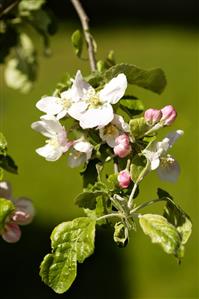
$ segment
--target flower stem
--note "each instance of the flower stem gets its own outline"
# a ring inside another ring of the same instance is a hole
[[[89,60],[90,64],[91,71],[96,71],[96,61],[94,48],[93,39],[90,33],[89,28],[89,19],[84,10],[79,0],[71,0],[72,3],[78,15],[81,22],[84,34],[88,49]]]
[[[167,199],[163,198],[159,198],[157,199],[153,199],[155,200],[148,201],[138,206],[132,210],[131,209],[130,214],[133,214],[139,210],[145,207],[149,206],[153,204],[161,201],[165,201]]]
[[[105,219],[111,218],[115,217],[124,218],[124,217],[125,216],[120,213],[111,213],[113,214],[109,214],[101,216],[102,217],[97,218],[97,222],[98,221]]]
[[[130,196],[129,197],[128,204],[127,204],[129,209],[131,209],[133,205],[133,198],[135,193],[138,186],[138,185],[139,184],[135,183],[131,192]]]

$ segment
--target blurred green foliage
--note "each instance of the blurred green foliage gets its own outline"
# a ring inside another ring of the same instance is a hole
[[[187,247],[185,257],[181,265],[178,265],[175,259],[163,253],[159,247],[152,244],[139,228],[137,233],[132,234],[129,245],[124,249],[120,249],[119,253],[124,264],[123,279],[128,287],[129,297],[118,297],[118,299],[175,299],[179,298],[194,299],[199,298],[199,286],[198,282],[199,274],[199,253],[198,186],[198,89],[197,83],[198,75],[198,33],[171,27],[147,28],[123,28],[106,28],[106,31],[92,31],[98,43],[98,58],[103,59],[111,49],[115,50],[117,62],[126,62],[138,65],[143,68],[161,67],[167,75],[168,85],[164,93],[160,96],[134,86],[130,88],[132,92],[143,100],[146,108],[154,107],[159,108],[171,103],[178,112],[178,117],[172,130],[182,128],[185,132],[184,137],[178,141],[172,150],[173,154],[180,163],[182,172],[179,180],[175,185],[163,182],[153,172],[144,181],[139,197],[145,200],[149,200],[156,197],[156,186],[166,189],[173,195],[175,199],[191,217],[193,221],[193,233]],[[68,24],[62,27],[59,34],[52,38],[52,48],[53,54],[51,58],[44,58],[41,53],[39,58],[40,70],[38,80],[30,94],[23,95],[6,87],[2,77],[0,120],[1,130],[7,138],[9,151],[19,166],[19,175],[6,174],[6,178],[12,182],[15,196],[23,194],[33,199],[37,210],[35,224],[50,228],[63,221],[70,220],[80,215],[81,210],[74,204],[73,199],[81,191],[82,185],[79,169],[68,169],[65,157],[54,163],[47,162],[35,153],[35,149],[44,143],[44,138],[30,129],[31,123],[39,118],[40,112],[35,108],[35,104],[42,95],[50,95],[57,83],[68,72],[74,75],[77,69],[81,69],[84,75],[88,75],[88,64],[76,58],[70,43],[70,35],[76,29],[75,25]],[[150,212],[150,208],[146,208],[146,212]],[[164,129],[166,134],[169,129]],[[117,271],[117,263],[114,270]],[[3,74],[1,66],[0,72]]]

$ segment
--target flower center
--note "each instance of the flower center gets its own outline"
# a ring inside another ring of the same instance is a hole
[[[63,107],[63,108],[67,110],[71,105],[71,101],[70,100],[65,98],[66,99],[61,99],[61,103]]]
[[[104,129],[104,135],[107,135],[116,136],[118,132],[118,130],[114,125],[111,124],[107,125]]]
[[[52,147],[57,148],[59,145],[57,138],[54,138],[46,140],[46,143],[52,146]]]
[[[96,108],[102,105],[101,104],[99,97],[96,95],[94,96],[92,96],[89,100],[89,108]]]
[[[162,167],[165,168],[170,168],[172,164],[173,165],[175,161],[170,155],[166,155],[168,156],[162,157],[160,158],[161,164]]]

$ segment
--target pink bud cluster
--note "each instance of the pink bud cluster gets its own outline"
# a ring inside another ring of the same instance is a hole
[[[163,122],[163,124],[167,126],[172,124],[175,120],[177,115],[177,113],[173,106],[171,105],[167,105],[160,110],[154,109],[151,108],[145,111],[144,116],[146,122],[151,126],[159,122]]]
[[[117,178],[118,180],[119,186],[122,188],[128,188],[128,186],[129,186],[131,182],[131,178],[129,173],[128,170],[123,170],[121,171],[120,171]]]
[[[115,139],[115,145],[113,150],[114,150],[115,155],[120,156],[118,157],[123,158],[127,156],[131,153],[132,149],[130,143],[129,136],[125,133],[124,133],[120,135]]]
[[[29,224],[32,220],[34,216],[35,212],[35,210],[31,201],[27,198],[22,197],[17,199],[12,199],[12,194],[11,187],[9,183],[5,181],[1,181],[3,182],[0,182],[0,197],[4,198],[11,201],[15,207],[15,209],[13,213],[7,217],[5,225],[2,231],[1,232],[2,238],[6,241],[10,243],[14,243],[18,241],[20,239],[21,235],[21,231],[19,225],[25,225]]]

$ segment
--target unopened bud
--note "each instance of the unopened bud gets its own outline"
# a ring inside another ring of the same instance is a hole
[[[120,156],[118,157],[123,158],[130,154],[131,150],[132,150],[131,147],[129,138],[127,134],[121,134],[123,135],[119,135],[115,140],[115,144],[116,144],[114,148],[114,151],[115,155]]]
[[[18,224],[21,225],[25,225],[29,224],[32,220],[35,214],[35,210],[32,203],[29,199],[25,198],[18,198],[14,203],[16,207],[16,209],[12,217],[12,220]]]
[[[147,124],[152,125],[153,125],[159,122],[162,117],[162,113],[161,110],[154,109],[150,108],[151,109],[146,110],[144,114],[144,118],[147,123]]]
[[[19,227],[16,223],[10,223],[6,224],[6,225],[4,229],[4,233],[3,231],[2,237],[6,242],[10,243],[14,243],[18,241],[20,239],[21,235],[21,231]]]
[[[129,186],[131,182],[131,178],[129,172],[126,170],[122,170],[124,171],[120,171],[118,175],[118,179],[117,177],[119,184],[119,186],[122,188],[128,188],[128,186]]]
[[[173,106],[172,105],[169,105],[165,106],[162,110],[161,108],[162,116],[161,121],[164,121],[164,125],[169,125],[173,123],[177,115],[177,113]]]

